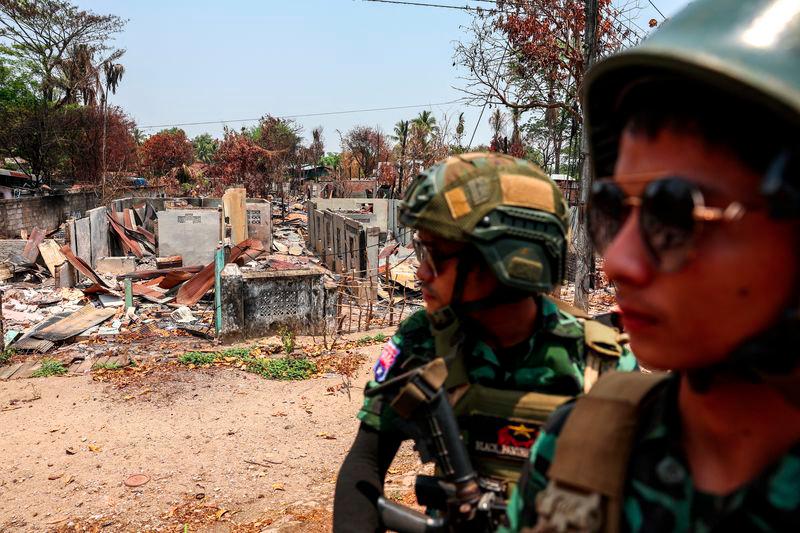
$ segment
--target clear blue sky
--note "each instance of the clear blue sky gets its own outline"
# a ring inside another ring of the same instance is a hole
[[[323,126],[327,151],[339,151],[338,129],[343,132],[357,124],[381,127],[388,134],[398,120],[412,118],[429,104],[454,100],[463,96],[456,88],[460,71],[452,65],[454,42],[463,38],[471,16],[463,11],[370,3],[359,0],[134,0],[75,0],[81,8],[118,15],[130,21],[116,43],[127,51],[122,61],[127,71],[112,104],[121,105],[141,126],[208,121],[221,121],[203,126],[182,126],[190,137],[205,132],[221,137],[224,121],[237,128],[254,122],[232,122],[237,119],[256,118],[268,113],[278,116],[414,105],[412,109],[299,118],[307,136],[313,127]],[[430,106],[436,115],[465,111],[468,133],[474,127],[481,109],[454,104]],[[689,0],[653,0],[660,10],[669,17]],[[639,25],[646,28],[646,20],[660,17],[646,0],[640,0]],[[489,131],[486,114],[476,136],[476,143],[488,143]],[[473,0],[438,0],[434,3],[488,7]]]

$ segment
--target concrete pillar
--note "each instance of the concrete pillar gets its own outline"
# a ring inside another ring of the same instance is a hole
[[[245,333],[244,300],[244,289],[243,278],[240,268],[235,264],[231,263],[226,265],[221,273],[221,299],[220,303],[222,314],[222,326],[219,337],[224,341],[238,340],[244,337]]]
[[[367,277],[370,278],[377,279],[378,270],[378,256],[380,251],[378,246],[380,235],[380,227],[372,227],[370,228],[366,228],[365,233],[366,240],[364,253],[366,256],[366,268],[368,273]]]

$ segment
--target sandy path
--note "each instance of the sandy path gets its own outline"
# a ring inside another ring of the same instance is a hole
[[[234,369],[190,370],[173,365],[125,388],[83,377],[30,379],[5,382],[0,387],[0,457],[4,460],[0,476],[0,531],[183,531],[187,522],[191,531],[255,531],[279,527],[289,530],[326,531],[330,526],[330,501],[337,471],[358,427],[355,417],[371,364],[381,349],[380,344],[357,349],[368,358],[352,380],[351,399],[341,385],[342,379],[338,374],[299,382],[275,382]],[[401,491],[410,485],[417,464],[407,448],[391,485]],[[142,473],[151,479],[143,486],[131,489],[123,484],[130,475]],[[25,402],[37,394],[42,398]]]

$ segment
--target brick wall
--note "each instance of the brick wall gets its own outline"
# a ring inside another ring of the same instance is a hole
[[[67,218],[83,216],[86,211],[99,206],[99,198],[93,193],[76,193],[70,194],[0,200],[0,236],[14,238],[19,238],[20,232],[24,228],[29,234],[34,227],[38,227],[43,230],[50,231],[57,229]]]

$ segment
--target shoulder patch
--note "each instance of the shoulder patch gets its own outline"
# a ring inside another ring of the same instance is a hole
[[[389,371],[395,363],[400,352],[399,348],[391,338],[384,346],[378,359],[373,368],[376,383],[377,382],[384,382]]]

